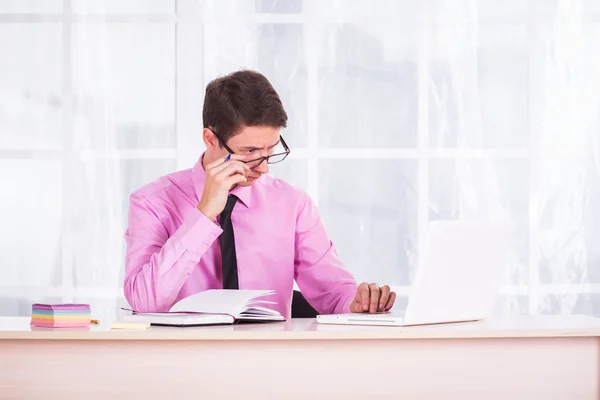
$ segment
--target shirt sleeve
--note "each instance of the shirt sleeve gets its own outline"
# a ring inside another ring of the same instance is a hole
[[[304,201],[297,218],[295,264],[295,279],[306,300],[321,314],[350,313],[350,305],[356,295],[357,285],[354,279],[344,266],[327,234],[316,207],[306,193]]]
[[[222,229],[199,211],[190,213],[176,232],[170,237],[161,219],[167,212],[151,202],[142,194],[135,193],[130,198],[128,224],[125,236],[127,247],[124,292],[126,298],[133,309],[142,312],[165,312],[170,309],[189,275],[216,238],[222,233]]]

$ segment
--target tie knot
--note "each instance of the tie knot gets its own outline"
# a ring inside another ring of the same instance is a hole
[[[222,214],[226,213],[229,214],[231,213],[238,199],[237,196],[230,194],[228,197],[227,202],[223,211]]]

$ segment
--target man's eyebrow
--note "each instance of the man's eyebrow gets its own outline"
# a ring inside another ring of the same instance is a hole
[[[242,147],[241,150],[251,151],[256,150],[260,150],[260,148],[259,147],[251,146],[244,146],[246,147]],[[280,138],[276,143],[268,147],[268,149],[271,149],[275,147],[280,143]]]
[[[275,147],[280,143],[281,139],[278,139],[276,143],[268,147],[268,149],[271,149]]]

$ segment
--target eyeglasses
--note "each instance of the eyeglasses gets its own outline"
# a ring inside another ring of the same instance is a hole
[[[260,165],[266,160],[268,164],[275,164],[280,162],[284,160],[289,154],[290,150],[282,136],[280,136],[280,140],[282,145],[283,145],[284,151],[283,153],[278,153],[267,156],[265,156],[251,160],[246,161],[240,160],[248,165],[250,169],[256,168]],[[227,146],[223,139],[213,130],[211,130],[221,145],[231,154],[235,154],[233,150]]]

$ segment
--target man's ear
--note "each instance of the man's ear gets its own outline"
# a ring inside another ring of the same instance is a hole
[[[219,144],[218,140],[215,135],[210,129],[204,127],[203,132],[203,140],[205,144],[207,149],[211,149],[214,150],[220,147]]]

